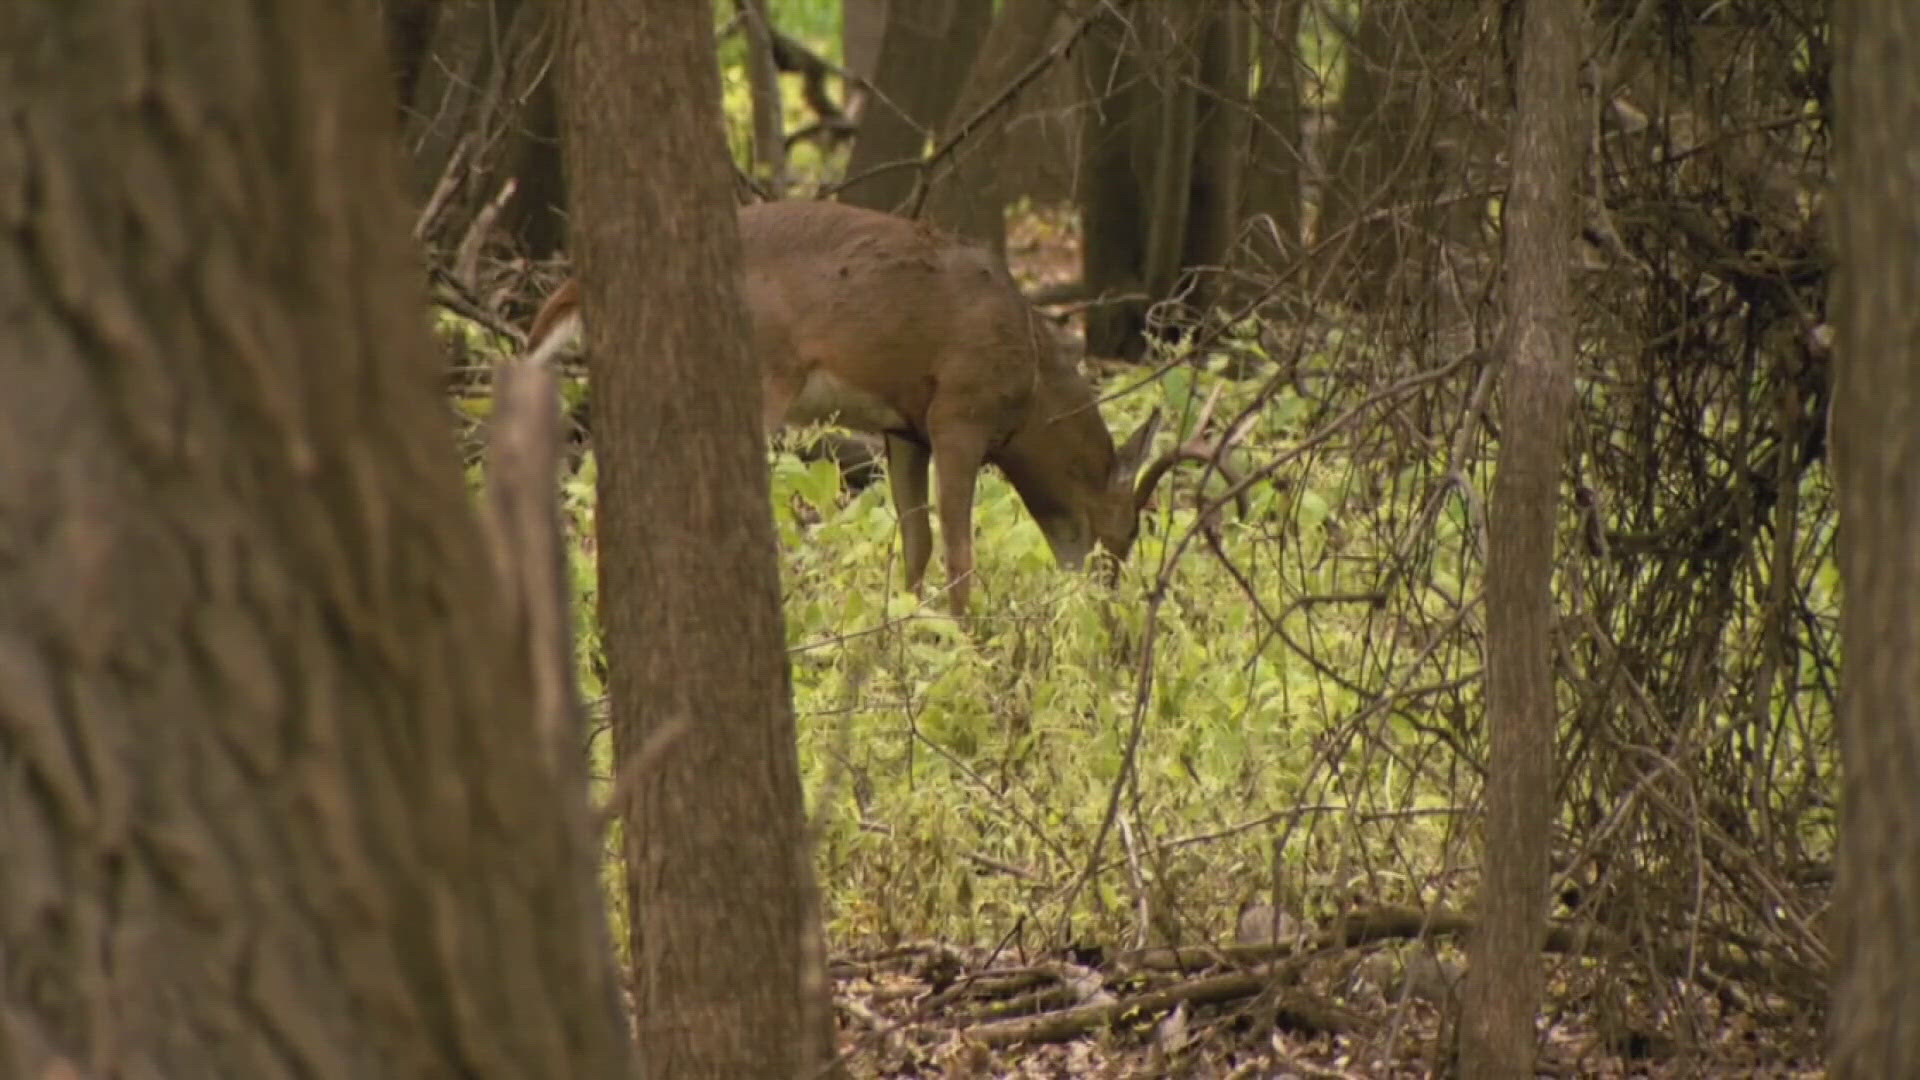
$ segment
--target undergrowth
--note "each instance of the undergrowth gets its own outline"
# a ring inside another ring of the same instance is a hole
[[[1340,662],[1343,638],[1360,642],[1367,613],[1308,605],[1264,612],[1244,599],[1245,586],[1271,592],[1278,580],[1245,581],[1282,558],[1318,592],[1351,591],[1352,542],[1335,523],[1364,502],[1343,467],[1318,465],[1305,485],[1254,484],[1245,518],[1227,508],[1201,522],[1200,467],[1188,464],[1163,483],[1116,585],[1059,569],[1011,488],[992,469],[982,474],[975,511],[977,569],[972,609],[964,623],[946,614],[938,554],[923,597],[903,590],[894,513],[883,482],[850,493],[833,464],[796,456],[803,434],[782,436],[770,461],[799,742],[830,936],[838,948],[929,938],[980,945],[1213,940],[1228,932],[1239,904],[1271,893],[1276,837],[1291,836],[1283,871],[1297,900],[1335,897],[1347,880],[1355,823],[1309,795],[1327,787],[1314,747],[1355,711],[1357,696],[1283,649],[1282,636],[1316,640],[1318,655]],[[600,639],[593,618],[592,455],[561,486],[570,539],[581,686],[597,710],[596,772],[609,776]],[[1172,417],[1161,444],[1183,437],[1203,395],[1219,388],[1218,416],[1231,416],[1254,388],[1181,367],[1159,382],[1104,406],[1111,429],[1129,431],[1155,405]],[[1241,440],[1243,456],[1268,456],[1298,435],[1308,409],[1283,397],[1268,404]],[[1421,853],[1408,881],[1438,865],[1442,837],[1416,815],[1378,824]],[[1419,800],[1389,754],[1367,780],[1405,805]]]

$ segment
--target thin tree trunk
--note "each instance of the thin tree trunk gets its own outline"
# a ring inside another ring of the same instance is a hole
[[[446,424],[400,199],[392,92],[370,5],[63,0],[0,12],[0,94],[11,120],[0,142],[0,380],[0,793],[0,1074],[9,1077],[497,1077],[632,1075],[628,1025],[617,1004],[579,753],[555,765],[536,737],[528,644],[501,601]]]
[[[773,32],[764,0],[734,0],[743,19],[747,70],[751,98],[753,153],[756,177],[765,183],[776,198],[783,194],[786,186],[786,158],[780,83],[773,57]]]
[[[652,1076],[793,1077],[816,1076],[833,1058],[832,1030],[811,887],[755,365],[739,288],[739,244],[721,121],[710,6],[703,0],[570,0],[567,6],[563,140],[577,223],[575,253],[583,294],[597,450],[600,595],[625,841],[629,928],[639,1035]]]
[[[1920,579],[1920,363],[1920,266],[1914,261],[1920,242],[1920,167],[1911,142],[1920,122],[1920,88],[1914,81],[1920,13],[1906,0],[1857,0],[1835,7],[1834,98],[1837,116],[1835,209],[1840,260],[1835,316],[1839,331],[1832,430],[1840,520],[1839,555],[1843,584],[1840,737],[1843,777],[1838,881],[1831,923],[1836,935],[1831,1075],[1841,1080],[1909,1074],[1920,1060],[1920,608],[1914,601]]]
[[[1526,0],[1518,43],[1518,109],[1512,143],[1512,185],[1506,206],[1506,319],[1503,431],[1490,506],[1486,587],[1486,693],[1489,754],[1485,797],[1484,852],[1478,928],[1470,944],[1471,965],[1463,999],[1460,1047],[1463,1076],[1494,1079],[1532,1077],[1548,897],[1548,838],[1551,831],[1556,710],[1551,657],[1554,623],[1552,584],[1559,482],[1572,389],[1573,340],[1570,280],[1579,107],[1576,81],[1580,56],[1580,0]]]
[[[1425,0],[1364,0],[1355,32],[1348,43],[1346,71],[1326,158],[1330,175],[1322,194],[1316,233],[1327,246],[1320,272],[1343,299],[1362,307],[1376,307],[1397,295],[1428,296],[1431,279],[1424,271],[1435,249],[1431,241],[1444,224],[1435,207],[1443,169],[1437,135],[1443,120],[1435,81],[1451,62],[1456,38],[1477,8],[1472,4],[1435,5]]]
[[[514,177],[517,188],[499,218],[497,228],[516,242],[520,253],[532,259],[545,259],[564,249],[567,243],[566,220],[563,210],[567,201],[559,145],[557,99],[553,79],[550,74],[531,89],[521,112],[513,154],[502,164],[503,172]]]

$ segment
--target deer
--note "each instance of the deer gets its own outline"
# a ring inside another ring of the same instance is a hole
[[[902,543],[906,587],[918,596],[932,552],[928,470],[935,472],[951,613],[965,616],[974,566],[972,516],[977,474],[990,463],[1004,474],[1039,527],[1059,567],[1078,571],[1097,545],[1112,556],[1112,574],[1134,546],[1139,515],[1160,478],[1180,458],[1213,457],[1212,448],[1192,443],[1174,448],[1133,481],[1162,419],[1158,409],[1117,449],[1098,410],[1093,387],[1063,355],[1053,329],[1026,300],[1000,260],[987,249],[906,218],[835,202],[788,200],[747,205],[737,214],[742,256],[742,289],[761,377],[764,428],[769,435],[784,425],[831,423],[882,437]],[[580,345],[583,330],[578,279],[568,278],[544,301],[528,334],[527,357],[537,363]]]

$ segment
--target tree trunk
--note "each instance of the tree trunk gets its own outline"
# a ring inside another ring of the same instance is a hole
[[[1243,191],[1242,216],[1248,219],[1264,215],[1272,229],[1255,229],[1252,251],[1274,271],[1299,254],[1302,225],[1302,177],[1304,173],[1302,93],[1300,75],[1299,37],[1304,0],[1264,0],[1260,10],[1260,21],[1250,38],[1258,58],[1259,80],[1255,96]]]
[[[559,122],[555,81],[549,74],[530,90],[519,116],[512,155],[503,161],[502,174],[514,177],[517,188],[495,224],[500,234],[511,238],[520,253],[532,259],[546,259],[565,249],[567,241],[566,220],[563,210],[567,203],[559,145]]]
[[[436,18],[443,6],[433,0],[382,0],[382,15],[396,93],[396,101],[403,107],[412,101],[422,68],[426,62]]]
[[[683,0],[572,0],[567,5],[563,139],[577,227],[574,252],[582,289],[596,427],[600,596],[626,848],[629,927],[640,1038],[653,1076],[790,1077],[818,1075],[834,1052],[811,888],[755,365],[738,285],[739,251],[708,3]]]
[[[1082,238],[1082,280],[1093,302],[1085,314],[1086,349],[1089,356],[1136,359],[1143,354],[1146,304],[1136,296],[1144,292],[1142,273],[1145,251],[1145,197],[1134,164],[1135,133],[1142,123],[1142,70],[1126,45],[1124,26],[1110,20],[1092,29],[1078,48],[1091,102],[1081,135],[1082,163],[1079,194]]]
[[[442,0],[424,68],[417,77],[404,131],[404,145],[413,165],[415,203],[425,205],[444,181],[453,184],[427,234],[429,245],[449,252],[465,244],[476,222],[515,239],[534,257],[548,256],[565,241],[557,139],[551,90],[542,79],[552,56],[547,4],[530,0]],[[510,179],[517,187],[496,220],[484,223],[481,216]]]
[[[1506,360],[1503,429],[1490,507],[1486,583],[1486,690],[1489,751],[1479,927],[1470,944],[1471,965],[1463,998],[1460,1042],[1462,1075],[1478,1078],[1532,1077],[1547,906],[1556,714],[1551,652],[1555,621],[1552,588],[1558,484],[1572,393],[1573,338],[1570,282],[1579,109],[1576,81],[1581,54],[1579,0],[1526,0],[1519,39],[1518,106],[1511,151],[1512,183],[1506,207]]]
[[[1196,274],[1188,303],[1203,313],[1226,299],[1224,270],[1231,261],[1241,219],[1241,198],[1250,105],[1245,13],[1232,4],[1203,8],[1197,61],[1198,85],[1193,119],[1194,143],[1182,259],[1183,267]]]
[[[877,69],[890,5],[888,0],[841,0],[842,22],[842,55],[845,69],[857,77],[872,79]]]
[[[1198,58],[1193,45],[1203,36],[1205,21],[1198,4],[1188,0],[1143,9],[1139,17],[1147,26],[1158,89],[1152,111],[1155,122],[1153,138],[1145,147],[1147,166],[1142,175],[1151,176],[1147,219],[1141,223],[1148,236],[1141,274],[1150,304],[1171,296],[1183,264],[1191,203],[1195,159]]]
[[[1920,230],[1920,164],[1912,150],[1912,134],[1920,123],[1920,87],[1914,80],[1920,13],[1906,0],[1858,0],[1835,7],[1834,103],[1837,110],[1835,208],[1840,261],[1835,310],[1838,338],[1832,432],[1840,520],[1839,555],[1843,585],[1840,744],[1844,777],[1838,879],[1831,924],[1836,938],[1831,1075],[1838,1079],[1905,1075],[1920,1061],[1920,782],[1920,608],[1913,602],[1920,580],[1920,423],[1920,270],[1913,257]]]
[[[982,43],[941,132],[942,139],[962,138],[945,160],[937,163],[930,179],[926,218],[959,235],[990,244],[996,252],[1005,253],[1004,195],[998,182],[1007,126],[1017,106],[1017,98],[1003,99],[1004,93],[1044,54],[1060,9],[1057,0],[1006,0]]]
[[[0,14],[0,91],[11,120],[0,142],[0,379],[0,835],[0,1076],[25,1077],[631,1076],[628,1026],[616,999],[578,755],[554,767],[535,736],[529,648],[502,603],[449,434],[401,207],[392,90],[370,5],[64,0]]]
[[[873,82],[881,94],[863,108],[860,126],[847,169],[849,182],[840,195],[841,201],[889,212],[899,212],[913,192],[929,137],[953,108],[956,96],[992,20],[992,0],[894,0],[890,3]]]
[[[1181,295],[1190,315],[1207,312],[1222,298],[1220,270],[1228,263],[1239,225],[1248,104],[1244,14],[1235,7],[1187,3],[1139,6],[1130,25],[1097,27],[1082,46],[1083,70],[1094,105],[1083,127],[1081,189],[1083,283],[1096,302],[1085,315],[1090,355],[1137,358],[1145,353],[1148,308],[1155,303]]]

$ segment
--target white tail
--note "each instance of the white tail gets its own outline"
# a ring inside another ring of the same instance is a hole
[[[1053,333],[989,252],[903,218],[830,202],[788,201],[749,206],[740,212],[744,291],[761,368],[765,426],[829,421],[884,436],[893,498],[900,517],[908,587],[918,591],[932,550],[927,467],[934,466],[953,612],[964,614],[973,564],[971,518],[977,472],[989,461],[1003,470],[1044,534],[1059,565],[1078,569],[1096,543],[1123,561],[1135,541],[1138,511],[1175,456],[1193,456],[1194,447],[1180,447],[1146,472],[1137,491],[1132,481],[1160,420],[1158,411],[1117,451],[1098,412],[1092,387],[1060,354]],[[577,283],[570,278],[551,295],[536,317],[528,339],[530,356],[545,360],[578,340],[581,330]]]

